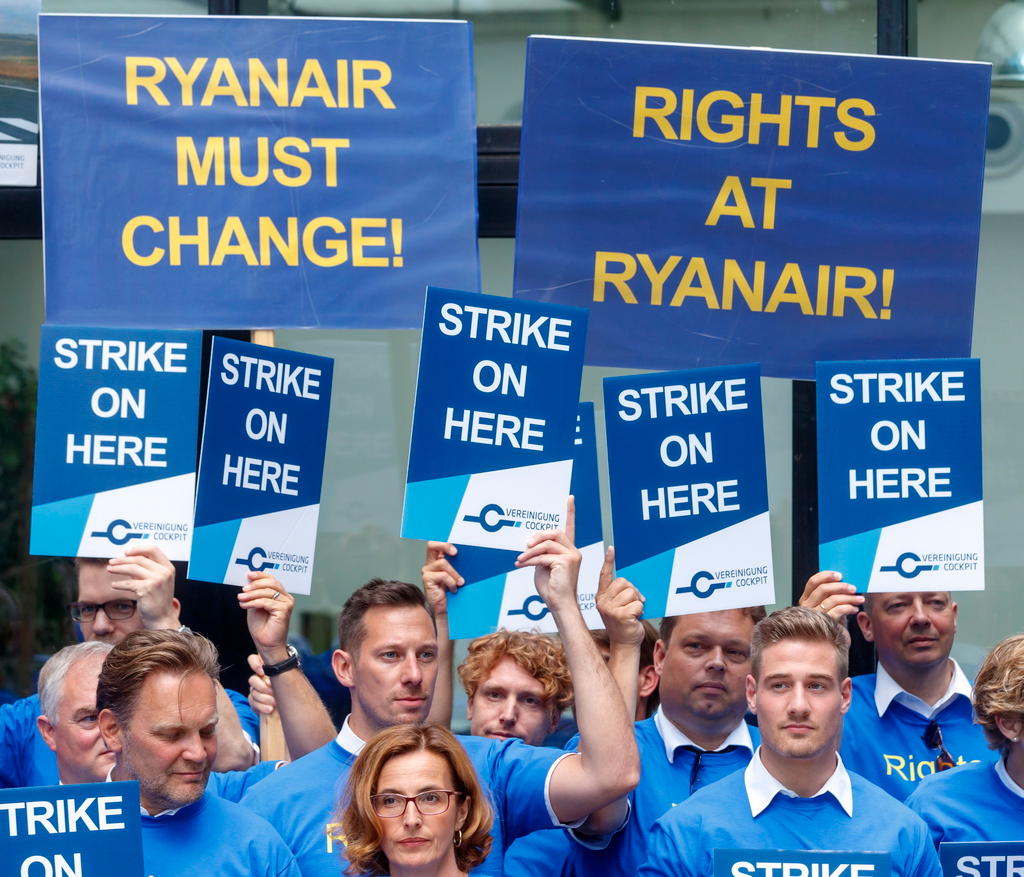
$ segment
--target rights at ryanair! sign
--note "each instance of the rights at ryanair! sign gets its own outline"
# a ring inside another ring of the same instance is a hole
[[[38,555],[109,557],[120,555],[129,542],[140,541],[158,545],[171,560],[187,560],[191,541],[197,432],[201,338],[200,332],[80,327],[45,325],[41,337],[30,553]]]
[[[645,594],[645,615],[662,617],[774,603],[774,586],[766,480],[759,369],[755,364],[609,378],[604,379],[605,413],[617,570]]]
[[[569,490],[587,318],[585,310],[430,287],[426,295],[418,377],[401,535],[408,538],[449,541],[465,545],[521,551],[536,532],[562,529]]]
[[[991,69],[988,64],[817,52],[540,36],[527,43],[514,286],[516,296],[591,308],[587,365],[674,370],[759,361],[765,376],[810,379],[818,359],[969,356],[975,291]]]
[[[819,526],[819,566],[836,570],[863,592],[983,590],[984,586],[984,552],[981,435],[980,368],[978,359],[932,359],[817,363],[817,399]]]

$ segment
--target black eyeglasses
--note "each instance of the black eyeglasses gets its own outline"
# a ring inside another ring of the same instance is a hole
[[[73,620],[77,622],[86,622],[90,623],[94,621],[98,610],[102,609],[107,618],[113,621],[127,619],[133,616],[136,612],[138,601],[127,599],[115,599],[101,604],[84,602],[71,602],[67,607]]]
[[[405,796],[395,793],[384,793],[370,796],[371,803],[377,816],[385,818],[401,817],[406,811],[408,802],[412,801],[420,814],[425,816],[442,814],[450,808],[451,796],[463,793],[451,790],[428,790],[413,796]]]
[[[944,745],[942,731],[937,721],[932,720],[927,727],[922,736],[923,741],[928,748],[939,750],[939,754],[935,761],[935,770],[940,771],[948,770],[956,767],[956,761]]]

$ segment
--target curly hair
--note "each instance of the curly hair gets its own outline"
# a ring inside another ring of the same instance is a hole
[[[485,860],[492,845],[491,831],[493,818],[490,805],[482,790],[468,756],[450,731],[441,725],[431,724],[425,726],[399,725],[381,731],[363,748],[352,767],[345,791],[339,803],[339,818],[344,836],[345,854],[349,862],[346,874],[379,877],[390,873],[390,866],[381,846],[383,835],[380,819],[374,811],[371,800],[384,767],[392,758],[414,752],[431,752],[445,760],[452,774],[453,788],[469,802],[468,814],[461,828],[461,841],[454,849],[456,863],[462,871],[470,871]]]
[[[472,700],[479,686],[483,684],[503,658],[509,657],[528,674],[541,684],[545,701],[556,715],[572,705],[573,687],[563,648],[560,643],[544,635],[517,631],[500,630],[492,634],[477,638],[470,643],[466,660],[458,667],[458,674],[468,698]]]
[[[1000,731],[996,721],[997,716],[1014,716],[1024,718],[1024,635],[1019,634],[1003,640],[990,651],[979,670],[974,684],[973,697],[976,723],[981,725],[990,748],[997,749],[1004,755],[1008,754],[1012,742]]]

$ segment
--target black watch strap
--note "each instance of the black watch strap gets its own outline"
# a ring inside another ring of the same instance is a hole
[[[289,656],[283,661],[277,664],[271,665],[264,664],[263,669],[264,675],[270,677],[275,676],[300,666],[300,661],[298,653],[294,646],[288,645],[287,647]]]

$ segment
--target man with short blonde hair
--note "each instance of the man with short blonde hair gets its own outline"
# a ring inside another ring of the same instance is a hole
[[[700,790],[656,822],[649,846],[649,858],[639,874],[685,877],[714,873],[714,849],[817,850],[889,850],[893,877],[939,877],[941,871],[925,823],[904,806],[861,777],[846,770],[836,750],[844,716],[850,705],[851,680],[846,675],[849,639],[844,628],[826,614],[802,607],[790,607],[773,613],[759,623],[752,639],[754,672],[746,678],[747,703],[758,719],[762,743],[746,768]]]

